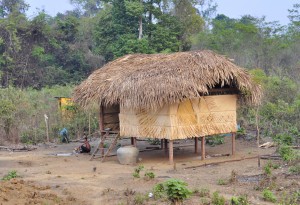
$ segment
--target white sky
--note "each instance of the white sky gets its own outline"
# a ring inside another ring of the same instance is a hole
[[[249,14],[255,17],[259,17],[266,16],[267,21],[278,21],[282,24],[288,24],[289,22],[287,17],[288,13],[288,9],[291,9],[293,4],[300,3],[300,0],[214,0],[218,5],[217,13],[226,15],[232,18],[239,18],[244,15]],[[28,12],[29,18],[38,13],[36,9],[43,9],[52,16],[54,16],[59,12],[63,13],[67,10],[73,9],[73,6],[69,2],[69,0],[24,0],[31,6]]]

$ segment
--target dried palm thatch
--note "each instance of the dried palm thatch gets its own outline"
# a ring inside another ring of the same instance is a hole
[[[252,82],[251,77],[248,72],[234,64],[225,57],[208,50],[200,51],[181,52],[170,54],[141,54],[127,55],[109,63],[102,68],[95,71],[83,82],[75,89],[73,97],[74,101],[85,107],[92,102],[101,104],[105,106],[119,103],[121,107],[139,109],[151,109],[155,110],[162,107],[166,104],[171,104],[181,102],[187,99],[195,99],[209,93],[209,89],[213,88],[217,86],[222,87],[227,86],[237,88],[240,92],[242,99],[251,104],[259,104],[262,93],[260,87]]]

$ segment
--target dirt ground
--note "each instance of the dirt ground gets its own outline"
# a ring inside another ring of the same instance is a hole
[[[78,146],[80,143],[59,144],[54,146],[44,145],[39,145],[36,150],[27,152],[16,152],[0,151],[0,178],[12,170],[16,170],[20,178],[7,181],[0,181],[0,204],[80,204],[93,205],[110,204],[115,205],[120,204],[140,204],[135,198],[140,194],[147,195],[158,182],[163,182],[170,178],[182,179],[188,183],[188,187],[192,190],[208,189],[212,195],[213,191],[218,191],[228,200],[233,196],[247,195],[251,204],[271,204],[262,200],[262,191],[258,186],[263,186],[262,181],[258,178],[263,172],[263,167],[268,160],[261,160],[261,167],[258,167],[258,160],[255,156],[260,155],[271,154],[275,153],[275,148],[262,149],[256,147],[255,140],[236,139],[236,156],[210,157],[216,154],[226,154],[231,152],[231,137],[225,137],[225,144],[219,145],[213,147],[206,145],[206,152],[207,158],[202,162],[200,153],[194,154],[193,140],[180,141],[180,144],[175,144],[174,153],[176,168],[168,163],[168,151],[162,150],[140,152],[138,165],[144,165],[145,170],[151,170],[155,175],[155,179],[146,181],[143,177],[135,179],[132,175],[137,165],[121,165],[115,156],[107,158],[105,162],[101,163],[99,158],[89,162],[91,156],[87,154],[82,154],[67,156],[57,156],[57,154],[66,155],[72,152],[74,147]],[[280,168],[272,171],[272,184],[272,188],[277,197],[288,196],[293,191],[300,189],[299,175],[293,176],[287,175],[287,169],[283,162],[273,161],[280,164]],[[200,197],[195,194],[183,204],[202,204]],[[169,204],[168,200],[155,200],[148,197],[144,204]],[[138,141],[139,150],[156,145],[150,145],[145,141]],[[233,182],[221,185],[220,181],[227,181],[231,178],[237,179]],[[241,160],[232,162],[211,164],[215,162],[221,162],[232,159]],[[130,140],[122,140],[121,145],[129,144]],[[90,143],[95,147],[98,141],[94,140]],[[198,166],[206,163],[207,166]],[[183,145],[192,145],[188,146],[178,147]]]

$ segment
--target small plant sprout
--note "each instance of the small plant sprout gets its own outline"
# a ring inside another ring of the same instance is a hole
[[[262,193],[263,198],[266,202],[267,201],[275,203],[277,200],[277,199],[272,191],[268,190],[269,189],[264,189]]]
[[[9,171],[8,174],[3,177],[2,180],[7,181],[11,179],[19,177],[17,174],[17,171],[15,170],[11,170],[13,171]]]
[[[135,168],[133,175],[132,173],[133,177],[138,178],[140,178],[140,173],[144,168],[144,166],[143,165],[139,165],[139,166]]]

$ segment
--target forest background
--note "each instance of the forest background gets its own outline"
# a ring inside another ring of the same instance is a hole
[[[59,130],[65,127],[69,130],[69,136],[76,138],[82,136],[83,131],[95,132],[98,126],[97,119],[97,109],[83,110],[76,106],[69,106],[65,108],[73,111],[72,117],[68,120],[63,120],[55,96],[70,97],[74,86],[78,84],[96,69],[121,56],[132,53],[168,53],[201,49],[209,49],[233,59],[235,63],[249,70],[256,82],[261,84],[264,90],[264,98],[262,104],[258,107],[240,107],[238,121],[243,131],[259,130],[260,137],[271,137],[275,140],[283,141],[287,144],[295,144],[300,137],[300,88],[300,4],[295,4],[289,11],[289,25],[281,25],[277,22],[267,22],[264,17],[258,18],[248,15],[235,19],[218,13],[216,3],[212,0],[70,0],[76,9],[60,13],[53,17],[41,10],[34,18],[28,18],[25,14],[29,7],[25,0],[0,0],[0,145],[9,142],[38,143],[46,140],[46,131],[48,126],[51,140],[58,139]],[[46,126],[45,119],[45,114],[48,118]]]

